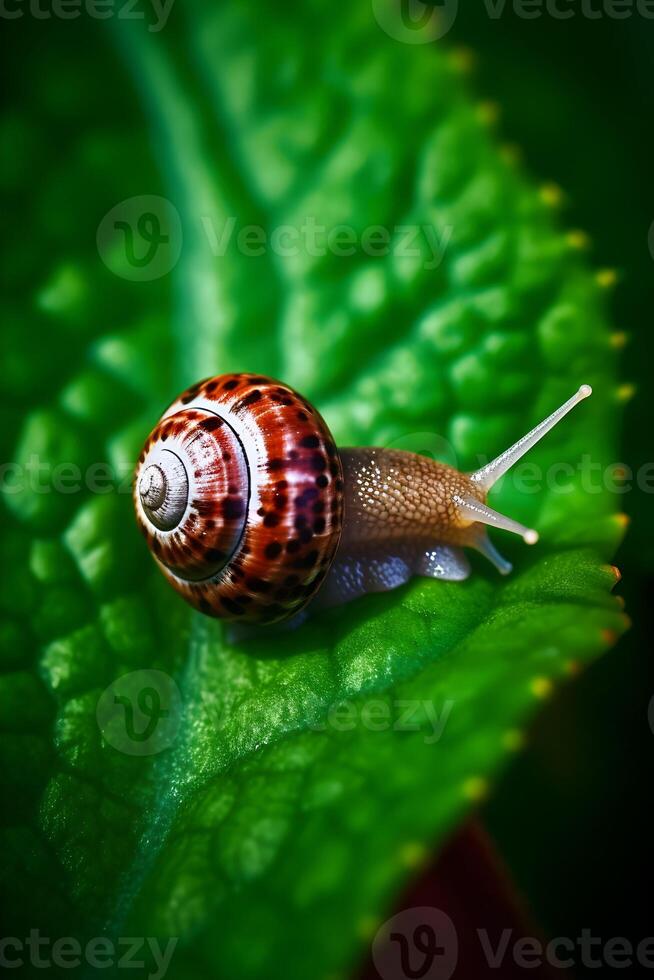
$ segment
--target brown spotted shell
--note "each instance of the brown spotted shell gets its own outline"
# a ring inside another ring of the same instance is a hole
[[[166,411],[145,444],[136,469],[134,498],[137,520],[158,565],[176,590],[195,608],[207,614],[233,620],[270,623],[292,616],[306,605],[319,588],[334,558],[342,528],[343,472],[340,458],[324,419],[303,397],[287,386],[267,377],[249,374],[230,374],[207,379],[188,388]]]

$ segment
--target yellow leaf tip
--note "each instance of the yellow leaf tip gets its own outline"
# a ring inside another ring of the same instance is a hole
[[[518,145],[514,143],[503,143],[500,148],[500,154],[504,162],[511,167],[517,166],[522,160],[523,156],[522,151]]]
[[[429,853],[425,845],[418,841],[409,841],[401,846],[399,853],[400,863],[405,867],[413,869],[418,867],[425,863]]]
[[[611,575],[614,579],[616,583],[620,581],[622,577],[620,570],[616,565],[610,564],[605,564],[601,566],[603,571]]]
[[[617,331],[610,334],[609,339],[609,345],[614,349],[618,350],[624,348],[627,344],[629,340],[629,336],[627,332],[623,331]]]
[[[560,186],[553,182],[549,182],[542,185],[539,189],[539,196],[542,203],[551,208],[559,207],[563,201],[563,192]]]
[[[379,925],[379,920],[373,916],[364,916],[358,921],[356,930],[360,938],[364,940],[369,940],[375,933]]]
[[[565,237],[566,242],[569,247],[576,250],[586,250],[590,245],[590,237],[586,232],[580,229],[573,229],[568,231]]]
[[[636,392],[636,386],[631,383],[626,383],[617,387],[615,394],[618,401],[622,403],[626,403],[633,398]]]
[[[612,268],[605,268],[597,271],[595,275],[595,280],[598,286],[603,289],[608,289],[616,285],[618,278],[616,270]]]
[[[523,748],[525,743],[525,737],[523,732],[518,729],[508,729],[502,737],[502,744],[507,751],[516,752]]]
[[[478,103],[476,110],[477,119],[484,125],[491,126],[497,122],[501,114],[501,109],[498,103],[489,100]]]
[[[553,683],[549,678],[543,677],[536,677],[531,681],[530,688],[533,695],[538,698],[543,699],[549,696],[553,690]]]
[[[449,61],[454,70],[462,74],[469,74],[476,68],[477,62],[477,57],[475,53],[471,48],[464,46],[459,46],[452,49],[449,54]]]
[[[462,787],[463,794],[465,798],[471,801],[476,802],[483,800],[488,795],[489,789],[489,785],[487,780],[480,776],[472,776],[465,780]]]

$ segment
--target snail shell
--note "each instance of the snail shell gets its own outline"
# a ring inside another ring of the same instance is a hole
[[[343,475],[340,457],[324,420],[304,398],[285,384],[254,374],[232,374],[211,378],[190,387],[167,409],[148,439],[138,461],[134,488],[134,501],[138,524],[159,567],[178,592],[197,610],[226,619],[264,623],[285,619],[301,610],[318,590],[333,561],[341,534],[343,515]]]

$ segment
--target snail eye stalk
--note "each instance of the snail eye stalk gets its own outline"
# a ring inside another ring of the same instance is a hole
[[[488,464],[471,474],[469,478],[483,490],[487,492],[502,476],[555,426],[580,402],[592,394],[591,385],[583,384],[576,393],[550,415],[514,444]]]

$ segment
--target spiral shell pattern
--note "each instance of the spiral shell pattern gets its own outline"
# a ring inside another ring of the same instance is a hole
[[[324,419],[301,395],[278,381],[258,375],[230,373],[194,384],[173,402],[150,435],[139,458],[134,485],[134,502],[138,524],[158,565],[176,590],[198,610],[224,619],[269,623],[286,619],[301,610],[317,592],[331,564],[340,538],[343,514],[343,472],[340,458]]]

